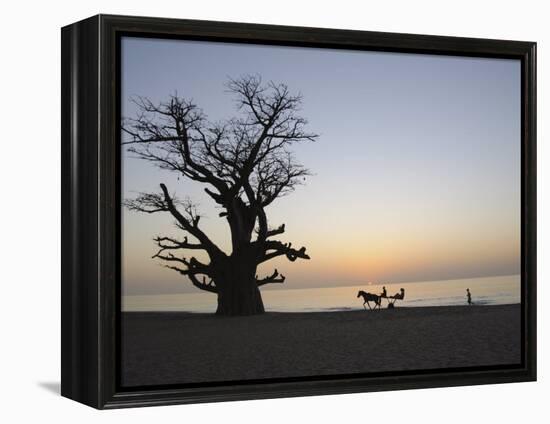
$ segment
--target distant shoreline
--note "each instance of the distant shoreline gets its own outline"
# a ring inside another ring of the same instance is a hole
[[[504,305],[408,307],[376,311],[310,312],[269,312],[262,315],[243,317],[220,317],[213,314],[181,312],[122,312],[122,385],[128,387],[161,384],[178,384],[255,379],[413,370],[519,364],[521,360],[521,304]]]
[[[519,276],[495,277],[473,280],[450,280],[446,282],[435,283],[429,282],[411,283],[407,285],[363,286],[335,287],[303,289],[284,287],[280,290],[263,290],[262,295],[266,310],[281,312],[318,312],[361,310],[363,305],[363,299],[356,296],[361,290],[376,294],[382,293],[385,286],[388,296],[399,292],[402,287],[405,291],[405,299],[397,301],[396,306],[402,308],[437,306],[458,306],[467,304],[467,288],[471,289],[473,302],[479,305],[499,305],[519,303],[521,299],[521,282]],[[173,295],[147,295],[123,296],[122,301],[122,311],[180,311],[212,313],[216,310],[216,298],[214,294],[197,290],[193,293]],[[382,299],[382,308],[387,307],[388,300]]]
[[[271,311],[267,310],[264,315],[280,315],[287,314],[292,315],[309,314],[351,313],[371,312],[375,313],[387,311],[391,313],[400,309],[413,310],[420,309],[424,310],[442,308],[446,309],[463,308],[489,308],[503,306],[521,305],[521,303],[499,304],[475,304],[475,301],[473,305],[462,305],[422,306],[407,306],[397,304],[394,310],[389,310],[385,304],[380,310],[377,309],[372,311],[361,308],[346,308],[324,309],[305,311]],[[199,316],[215,316],[214,312],[201,312],[170,310],[149,310],[147,311],[122,311],[122,314],[167,314]]]

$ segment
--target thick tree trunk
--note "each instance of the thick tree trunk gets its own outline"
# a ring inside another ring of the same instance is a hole
[[[233,256],[229,260],[227,268],[221,274],[216,282],[216,286],[218,290],[218,305],[216,315],[232,316],[261,314],[265,312],[261,294],[256,281],[255,274],[257,266],[254,261],[244,259]]]
[[[265,312],[263,303],[259,289],[254,280],[253,284],[240,282],[236,282],[228,285],[219,291],[218,296],[218,306],[216,312],[217,315],[230,316],[257,315]]]
[[[226,316],[252,315],[261,314],[265,312],[261,294],[256,281],[257,257],[259,253],[252,247],[251,240],[252,234],[256,220],[256,213],[237,196],[226,206],[227,212],[227,218],[231,231],[232,245],[233,251],[230,257],[224,259],[223,264],[219,263],[216,275],[214,279],[218,292],[218,305],[216,314]]]

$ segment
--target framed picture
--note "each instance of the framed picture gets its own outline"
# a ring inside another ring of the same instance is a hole
[[[526,42],[101,15],[62,28],[62,395],[97,408],[105,408],[526,381],[536,380],[536,179],[535,42]]]

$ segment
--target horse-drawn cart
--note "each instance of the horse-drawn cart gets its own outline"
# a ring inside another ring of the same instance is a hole
[[[363,305],[365,309],[368,307],[370,310],[381,309],[382,299],[386,299],[388,303],[387,306],[388,309],[393,309],[397,300],[403,300],[405,296],[405,291],[402,287],[399,292],[392,296],[387,296],[385,286],[383,292],[381,295],[370,293],[360,290],[358,293],[357,298],[362,297],[364,301]],[[374,302],[374,309],[370,304],[371,301]]]

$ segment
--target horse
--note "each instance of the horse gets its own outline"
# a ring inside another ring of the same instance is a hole
[[[374,308],[375,310],[377,305],[379,310],[380,309],[381,303],[381,297],[378,295],[370,293],[360,290],[357,295],[357,298],[362,297],[363,297],[364,301],[363,305],[366,311],[366,309],[365,305],[366,303],[371,311],[372,309],[370,305],[370,301],[372,301],[376,304]]]

